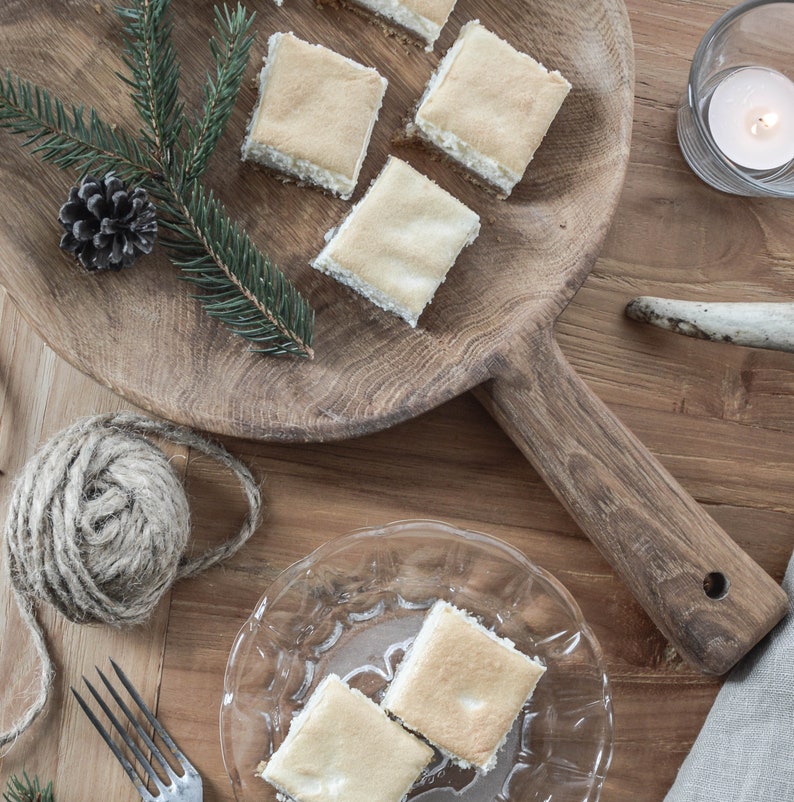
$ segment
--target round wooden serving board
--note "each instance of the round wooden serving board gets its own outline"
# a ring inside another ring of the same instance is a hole
[[[551,324],[586,276],[611,218],[627,164],[632,108],[632,45],[621,0],[586,0],[574,3],[460,0],[433,53],[384,31],[357,12],[307,0],[287,0],[281,9],[270,0],[255,3],[257,38],[239,100],[206,179],[258,245],[293,281],[317,311],[314,360],[263,358],[205,314],[162,251],[120,274],[88,274],[59,248],[58,210],[76,176],[42,164],[17,148],[22,140],[0,131],[7,157],[0,169],[2,235],[14,250],[3,259],[2,281],[29,321],[58,353],[122,395],[164,417],[218,433],[259,439],[320,440],[356,436],[413,416],[487,379],[493,355],[510,348],[518,334]],[[508,202],[499,201],[425,150],[392,144],[431,73],[462,24],[473,17],[569,78],[574,87],[524,180]],[[283,183],[240,158],[240,144],[257,95],[256,80],[271,32],[290,31],[378,69],[390,82],[354,198],[346,202],[312,189]],[[483,224],[480,239],[463,253],[415,330],[308,266],[323,245],[324,234],[341,220],[378,172],[389,152],[404,158],[480,213]],[[50,89],[62,99],[94,106],[107,119],[135,132],[139,125],[120,79],[120,23],[109,2],[30,0],[5,4],[0,27],[1,65]],[[206,0],[174,0],[175,38],[182,64],[183,92],[189,108],[198,106],[200,82],[211,63],[206,41],[212,33],[212,3]]]
[[[724,672],[782,617],[786,598],[775,584],[731,542],[574,375],[553,340],[553,322],[583,281],[597,255],[619,195],[628,158],[633,104],[633,52],[628,18],[621,0],[538,0],[460,0],[432,54],[345,8],[302,0],[286,0],[282,8],[261,0],[256,4],[258,36],[242,93],[206,179],[258,244],[294,282],[318,313],[314,361],[266,358],[248,351],[245,343],[206,316],[177,271],[160,252],[122,273],[90,275],[59,249],[58,209],[75,179],[20,152],[10,133],[0,131],[7,157],[0,168],[0,240],[6,244],[0,278],[25,317],[55,351],[100,382],[159,416],[217,433],[253,439],[320,440],[357,436],[412,417],[473,386],[684,656],[707,671]],[[239,159],[239,148],[256,96],[256,78],[269,34],[288,30],[377,68],[390,82],[353,202],[392,153],[409,161],[480,214],[483,233],[461,256],[415,331],[307,265],[323,245],[323,235],[348,212],[351,204],[310,189],[282,183]],[[426,150],[393,143],[436,64],[465,21],[474,18],[567,77],[574,87],[524,178],[508,201],[497,200]],[[133,131],[139,127],[121,79],[119,23],[108,0],[5,0],[0,28],[1,66],[46,87],[65,100],[94,106],[105,119]],[[212,4],[206,0],[173,0],[187,107],[198,105],[201,80],[210,64],[207,41],[212,31]],[[712,599],[704,590],[705,576],[722,576],[730,591]]]

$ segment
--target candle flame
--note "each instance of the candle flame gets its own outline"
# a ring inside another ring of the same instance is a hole
[[[779,122],[779,115],[774,112],[769,112],[760,116],[752,125],[750,130],[753,135],[756,135],[772,128]]]

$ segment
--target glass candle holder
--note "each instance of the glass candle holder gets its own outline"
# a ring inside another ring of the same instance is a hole
[[[737,195],[794,198],[794,0],[746,0],[718,19],[707,32],[694,54],[687,90],[678,111],[677,130],[681,150],[688,164],[702,180],[719,190]]]

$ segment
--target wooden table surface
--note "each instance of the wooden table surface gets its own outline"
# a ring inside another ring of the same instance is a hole
[[[328,539],[359,527],[407,518],[432,518],[491,533],[514,544],[567,585],[602,644],[614,695],[615,747],[602,802],[661,802],[720,688],[720,679],[699,674],[679,658],[512,443],[470,394],[410,422],[363,439],[327,444],[283,445],[224,440],[230,451],[245,461],[263,485],[266,520],[243,550],[222,567],[176,585],[148,624],[128,631],[71,624],[48,608],[40,610],[57,671],[47,711],[0,762],[0,782],[23,769],[54,781],[58,802],[93,799],[134,800],[138,797],[69,694],[68,687],[112,655],[124,667],[204,777],[206,801],[233,799],[219,748],[218,717],[224,670],[234,636],[270,581],[285,567]],[[794,355],[691,340],[629,321],[622,312],[631,297],[646,294],[702,300],[785,300],[794,295],[794,206],[790,202],[739,198],[715,192],[692,175],[678,151],[674,118],[695,47],[706,29],[731,4],[725,0],[628,0],[636,51],[636,106],[631,162],[613,226],[594,270],[557,325],[560,344],[579,374],[739,544],[779,582],[794,545]],[[128,403],[59,359],[28,327],[5,296],[0,307],[0,490],[5,511],[12,479],[39,444],[83,415],[130,408]],[[192,507],[195,548],[233,533],[245,509],[234,482],[205,458],[187,454],[183,462]],[[6,727],[35,687],[38,665],[3,576],[0,600],[0,724]]]

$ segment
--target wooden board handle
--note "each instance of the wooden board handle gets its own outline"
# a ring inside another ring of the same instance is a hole
[[[683,657],[706,673],[723,674],[751,649],[787,612],[787,597],[778,584],[729,537],[591,391],[566,360],[549,329],[532,334],[492,368],[493,380],[477,390],[477,395],[526,456],[646,610],[650,617]]]

